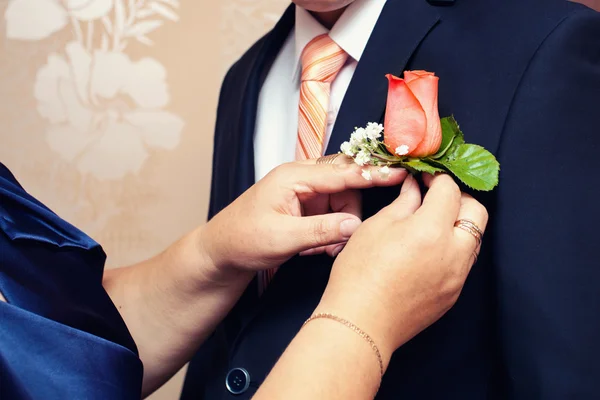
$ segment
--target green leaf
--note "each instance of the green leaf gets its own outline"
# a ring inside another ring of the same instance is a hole
[[[443,157],[435,162],[441,164],[465,184],[471,188],[482,191],[489,191],[498,185],[499,173],[500,166],[494,155],[489,152],[484,148],[480,146],[472,144],[461,144],[457,146],[452,146],[454,149]]]
[[[400,165],[406,168],[419,172],[423,172],[433,174],[440,172],[445,172],[445,170],[429,164],[421,160],[417,159],[411,159],[413,160],[403,161]]]
[[[465,143],[463,134],[460,130],[459,126],[457,122],[453,116],[441,118],[442,136],[442,141],[439,149],[437,153],[429,158],[434,159],[438,159],[445,155],[452,147]]]
[[[447,143],[442,143],[442,146],[440,146],[440,150],[435,154],[429,157],[432,159],[438,159],[442,157],[446,154],[453,144],[456,138],[457,137],[452,137],[450,141]]]
[[[458,146],[464,144],[465,144],[465,140],[463,132],[459,129],[459,127],[456,121],[452,118],[453,123],[456,124],[456,129],[458,129],[456,136],[452,144],[452,147]]]

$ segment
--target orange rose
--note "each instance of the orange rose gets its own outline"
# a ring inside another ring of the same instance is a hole
[[[442,132],[438,108],[438,77],[433,73],[425,71],[404,71],[404,79],[387,74],[389,85],[386,115],[384,125],[384,142],[390,152],[401,156],[424,157],[434,154],[438,151],[442,140]]]

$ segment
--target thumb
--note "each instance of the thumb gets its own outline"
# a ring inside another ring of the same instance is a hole
[[[293,248],[293,253],[300,253],[308,250],[315,249],[329,245],[347,242],[361,224],[361,220],[353,214],[345,213],[331,213],[321,215],[296,218],[295,219],[290,237],[292,240],[291,244]]]
[[[394,219],[397,220],[403,219],[415,213],[421,205],[422,199],[420,188],[415,178],[411,175],[409,175],[404,182],[400,194],[393,202],[378,213],[378,215],[385,215]]]

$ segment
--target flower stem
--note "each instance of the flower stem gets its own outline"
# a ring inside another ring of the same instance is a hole
[[[402,161],[396,158],[391,158],[375,153],[374,154],[372,151],[371,156],[380,160],[383,161],[391,163],[398,163]]]

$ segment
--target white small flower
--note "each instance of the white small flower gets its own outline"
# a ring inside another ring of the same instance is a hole
[[[368,123],[368,128],[372,129],[376,131],[378,132],[376,133],[382,133],[384,129],[383,125],[378,123],[370,122],[372,123]]]
[[[389,177],[390,173],[390,168],[387,166],[385,166],[381,168],[380,167],[379,172],[382,178],[386,179]]]
[[[370,158],[370,154],[366,152],[363,150],[362,150],[356,155],[355,159],[355,163],[359,165],[359,166],[363,166],[367,164],[371,161]]]
[[[362,171],[362,177],[368,181],[371,181],[372,179],[371,171],[366,169]]]
[[[381,138],[382,135],[374,131],[369,130],[367,134],[368,139],[374,142]]]
[[[358,146],[364,143],[365,139],[367,138],[366,134],[366,130],[363,128],[359,128],[355,130],[355,132],[351,135],[350,144],[353,146]]]
[[[348,142],[347,141],[343,143],[342,144],[340,148],[342,152],[343,153],[348,156],[353,157],[356,153],[354,150],[353,146]]]
[[[357,128],[354,133],[358,140],[364,140],[366,137],[366,129],[364,128]]]
[[[409,150],[409,147],[406,145],[402,145],[398,147],[397,147],[395,151],[396,154],[400,156],[404,156],[408,154]]]
[[[375,141],[380,138],[381,138],[381,134],[383,131],[383,127],[381,124],[370,122],[367,126],[366,131],[365,129],[367,138],[371,140],[371,141]]]

